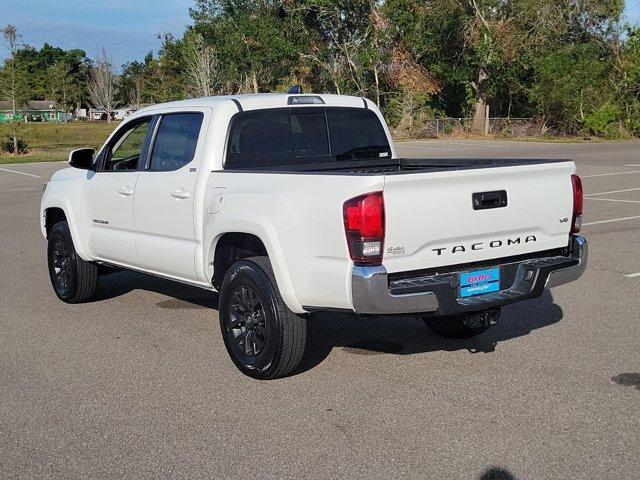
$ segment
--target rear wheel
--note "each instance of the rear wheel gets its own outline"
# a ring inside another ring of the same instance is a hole
[[[440,317],[422,317],[423,322],[433,331],[439,335],[444,337],[457,339],[473,337],[479,335],[484,332],[489,328],[490,324],[475,325],[470,322],[466,316],[442,316]]]
[[[261,379],[273,379],[283,377],[294,371],[302,359],[306,341],[306,320],[288,309],[279,292],[268,257],[253,257],[234,263],[225,275],[220,288],[219,309],[220,326],[226,348],[235,365],[245,374],[251,377]]]
[[[56,295],[64,302],[74,304],[88,301],[94,297],[98,286],[98,266],[93,263],[84,261],[78,255],[74,247],[69,227],[66,221],[60,221],[53,226],[48,235],[48,266],[51,282]]]

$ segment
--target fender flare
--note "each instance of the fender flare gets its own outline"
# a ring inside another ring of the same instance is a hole
[[[70,202],[67,198],[61,197],[48,197],[46,204],[42,208],[41,228],[46,239],[46,210],[53,208],[58,208],[62,210],[66,217],[69,228],[76,253],[85,261],[92,261],[92,259],[85,250],[80,240],[80,234],[78,230],[75,216]]]
[[[224,234],[231,233],[243,233],[253,235],[260,239],[265,247],[271,263],[279,291],[288,308],[298,314],[306,313],[296,295],[276,233],[272,225],[267,221],[259,222],[251,220],[221,219],[213,224],[215,231],[207,232],[206,239],[209,247],[206,251],[206,273],[210,280],[213,274],[213,262],[217,243]]]

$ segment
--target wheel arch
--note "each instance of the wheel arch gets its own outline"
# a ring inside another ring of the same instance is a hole
[[[250,233],[236,232],[227,232],[220,235],[215,245],[215,250],[208,257],[213,260],[213,268],[212,283],[215,288],[219,290],[221,284],[224,276],[229,267],[237,261],[254,256],[269,256],[265,246],[261,239],[257,236]]]
[[[51,230],[55,224],[61,221],[67,221],[66,215],[63,209],[59,207],[49,207],[44,212],[45,236],[47,239]]]
[[[290,310],[297,313],[306,313],[295,294],[281,250],[276,241],[272,241],[272,236],[268,234],[266,230],[259,225],[246,225],[242,228],[228,228],[218,232],[211,242],[207,253],[206,274],[217,291],[228,268],[236,261],[254,256],[267,256],[272,266],[277,285],[281,295]]]
[[[43,209],[41,224],[42,232],[45,238],[48,238],[49,230],[59,221],[67,221],[72,239],[77,253],[83,260],[88,261],[92,260],[84,249],[80,240],[80,235],[73,211],[68,202],[62,199],[48,199],[47,205]]]

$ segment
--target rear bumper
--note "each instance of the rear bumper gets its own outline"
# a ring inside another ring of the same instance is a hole
[[[354,310],[361,314],[419,314],[452,315],[478,311],[505,305],[540,296],[545,288],[551,288],[577,280],[585,272],[588,256],[588,245],[583,236],[572,236],[567,256],[550,256],[493,265],[501,267],[502,277],[500,291],[475,297],[459,298],[458,271],[425,276],[418,275],[395,280],[390,278],[384,266],[368,267],[354,266],[352,272],[352,295]]]

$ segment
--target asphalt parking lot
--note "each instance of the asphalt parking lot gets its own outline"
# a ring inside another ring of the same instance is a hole
[[[590,266],[581,281],[555,289],[540,299],[505,308],[500,324],[477,338],[457,341],[438,338],[417,320],[404,318],[357,319],[336,313],[313,318],[309,356],[299,374],[279,381],[259,382],[240,375],[227,356],[218,328],[214,294],[135,273],[117,273],[101,280],[101,301],[73,307],[58,301],[50,287],[37,217],[43,182],[65,164],[0,165],[0,478],[405,478],[466,479],[639,478],[640,457],[640,143],[556,144],[458,140],[402,143],[400,154],[412,157],[469,157],[574,158],[586,189],[584,233],[590,243]]]

